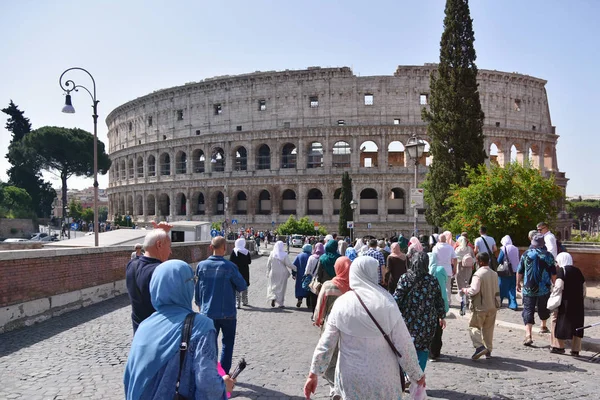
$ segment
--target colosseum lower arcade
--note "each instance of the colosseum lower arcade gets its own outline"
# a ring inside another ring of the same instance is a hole
[[[238,222],[239,227],[265,229],[286,221],[290,215],[308,216],[333,232],[337,230],[342,174],[347,170],[353,180],[353,197],[359,204],[354,216],[356,234],[386,235],[401,231],[407,234],[412,231],[413,215],[410,205],[410,191],[414,186],[414,163],[404,151],[404,144],[413,133],[427,141],[426,127],[421,118],[421,109],[428,106],[430,73],[437,67],[434,63],[421,66],[399,66],[393,76],[356,77],[349,68],[310,68],[298,71],[260,72],[244,75],[217,77],[151,93],[116,108],[107,116],[109,153],[113,163],[109,173],[109,216],[130,215],[141,225],[154,219]],[[478,76],[482,106],[485,116],[484,134],[489,163],[527,162],[547,176],[553,174],[564,191],[567,183],[564,172],[559,172],[556,156],[557,131],[551,122],[544,80],[520,74],[481,70]],[[418,165],[418,180],[422,183],[431,160],[427,147]],[[562,212],[557,223],[564,238],[569,234],[568,220]],[[423,210],[419,210],[418,224],[421,234],[432,231],[424,219]]]

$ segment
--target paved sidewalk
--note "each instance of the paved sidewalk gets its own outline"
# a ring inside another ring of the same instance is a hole
[[[131,339],[130,309],[126,295],[57,317],[34,326],[0,335],[0,399],[123,399],[122,377]],[[581,358],[549,354],[547,341],[536,341],[536,347],[523,347],[521,332],[499,327],[495,333],[493,360],[469,360],[473,350],[467,330],[467,319],[450,317],[444,336],[441,362],[429,363],[426,371],[428,392],[432,399],[586,399],[598,398],[597,383],[600,379],[600,364],[588,362],[591,353],[583,352]],[[251,267],[250,306],[239,312],[234,362],[245,356],[249,366],[240,376],[233,399],[303,399],[302,388],[309,369],[312,353],[318,340],[319,330],[311,325],[310,315],[304,308],[296,309],[293,294],[293,280],[289,280],[286,301],[288,309],[272,309],[266,300],[266,256],[254,258]],[[328,389],[321,379],[315,399],[328,399]]]

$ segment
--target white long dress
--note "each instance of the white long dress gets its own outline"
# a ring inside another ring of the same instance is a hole
[[[276,258],[272,253],[267,262],[267,277],[269,281],[267,288],[267,300],[270,301],[275,300],[279,306],[284,306],[284,299],[287,286],[287,282],[291,274],[290,270],[296,270],[296,268],[289,260],[287,256],[283,258],[283,260]]]

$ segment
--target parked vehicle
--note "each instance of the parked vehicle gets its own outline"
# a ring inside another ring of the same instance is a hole
[[[8,238],[3,241],[5,243],[23,242],[29,241],[27,240],[29,239],[19,238]]]
[[[46,234],[48,233],[38,232],[40,233],[32,234],[32,236],[30,239],[30,241],[44,241],[46,240],[42,240],[50,235]]]
[[[297,235],[292,235],[291,244],[292,247],[302,247],[304,243],[302,235],[299,235],[295,234]]]

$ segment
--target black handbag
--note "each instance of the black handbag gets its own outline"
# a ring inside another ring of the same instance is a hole
[[[354,290],[354,293],[361,304],[371,319],[383,335],[384,338],[394,353],[398,358],[402,357],[389,337],[387,333],[386,333],[375,319],[366,306],[359,295]],[[400,376],[402,391],[406,390],[406,379],[405,374],[400,364],[399,365]]]
[[[493,252],[491,251],[487,242],[483,236],[480,236],[482,239],[485,245],[490,259],[489,264],[490,268],[495,271],[497,271],[498,262],[497,261]]]
[[[191,313],[187,315],[182,328],[182,338],[179,351],[180,357],[179,370],[176,385],[174,400],[187,400],[187,398],[180,394],[179,390],[181,374],[183,367],[193,328],[195,319],[196,313]]]

